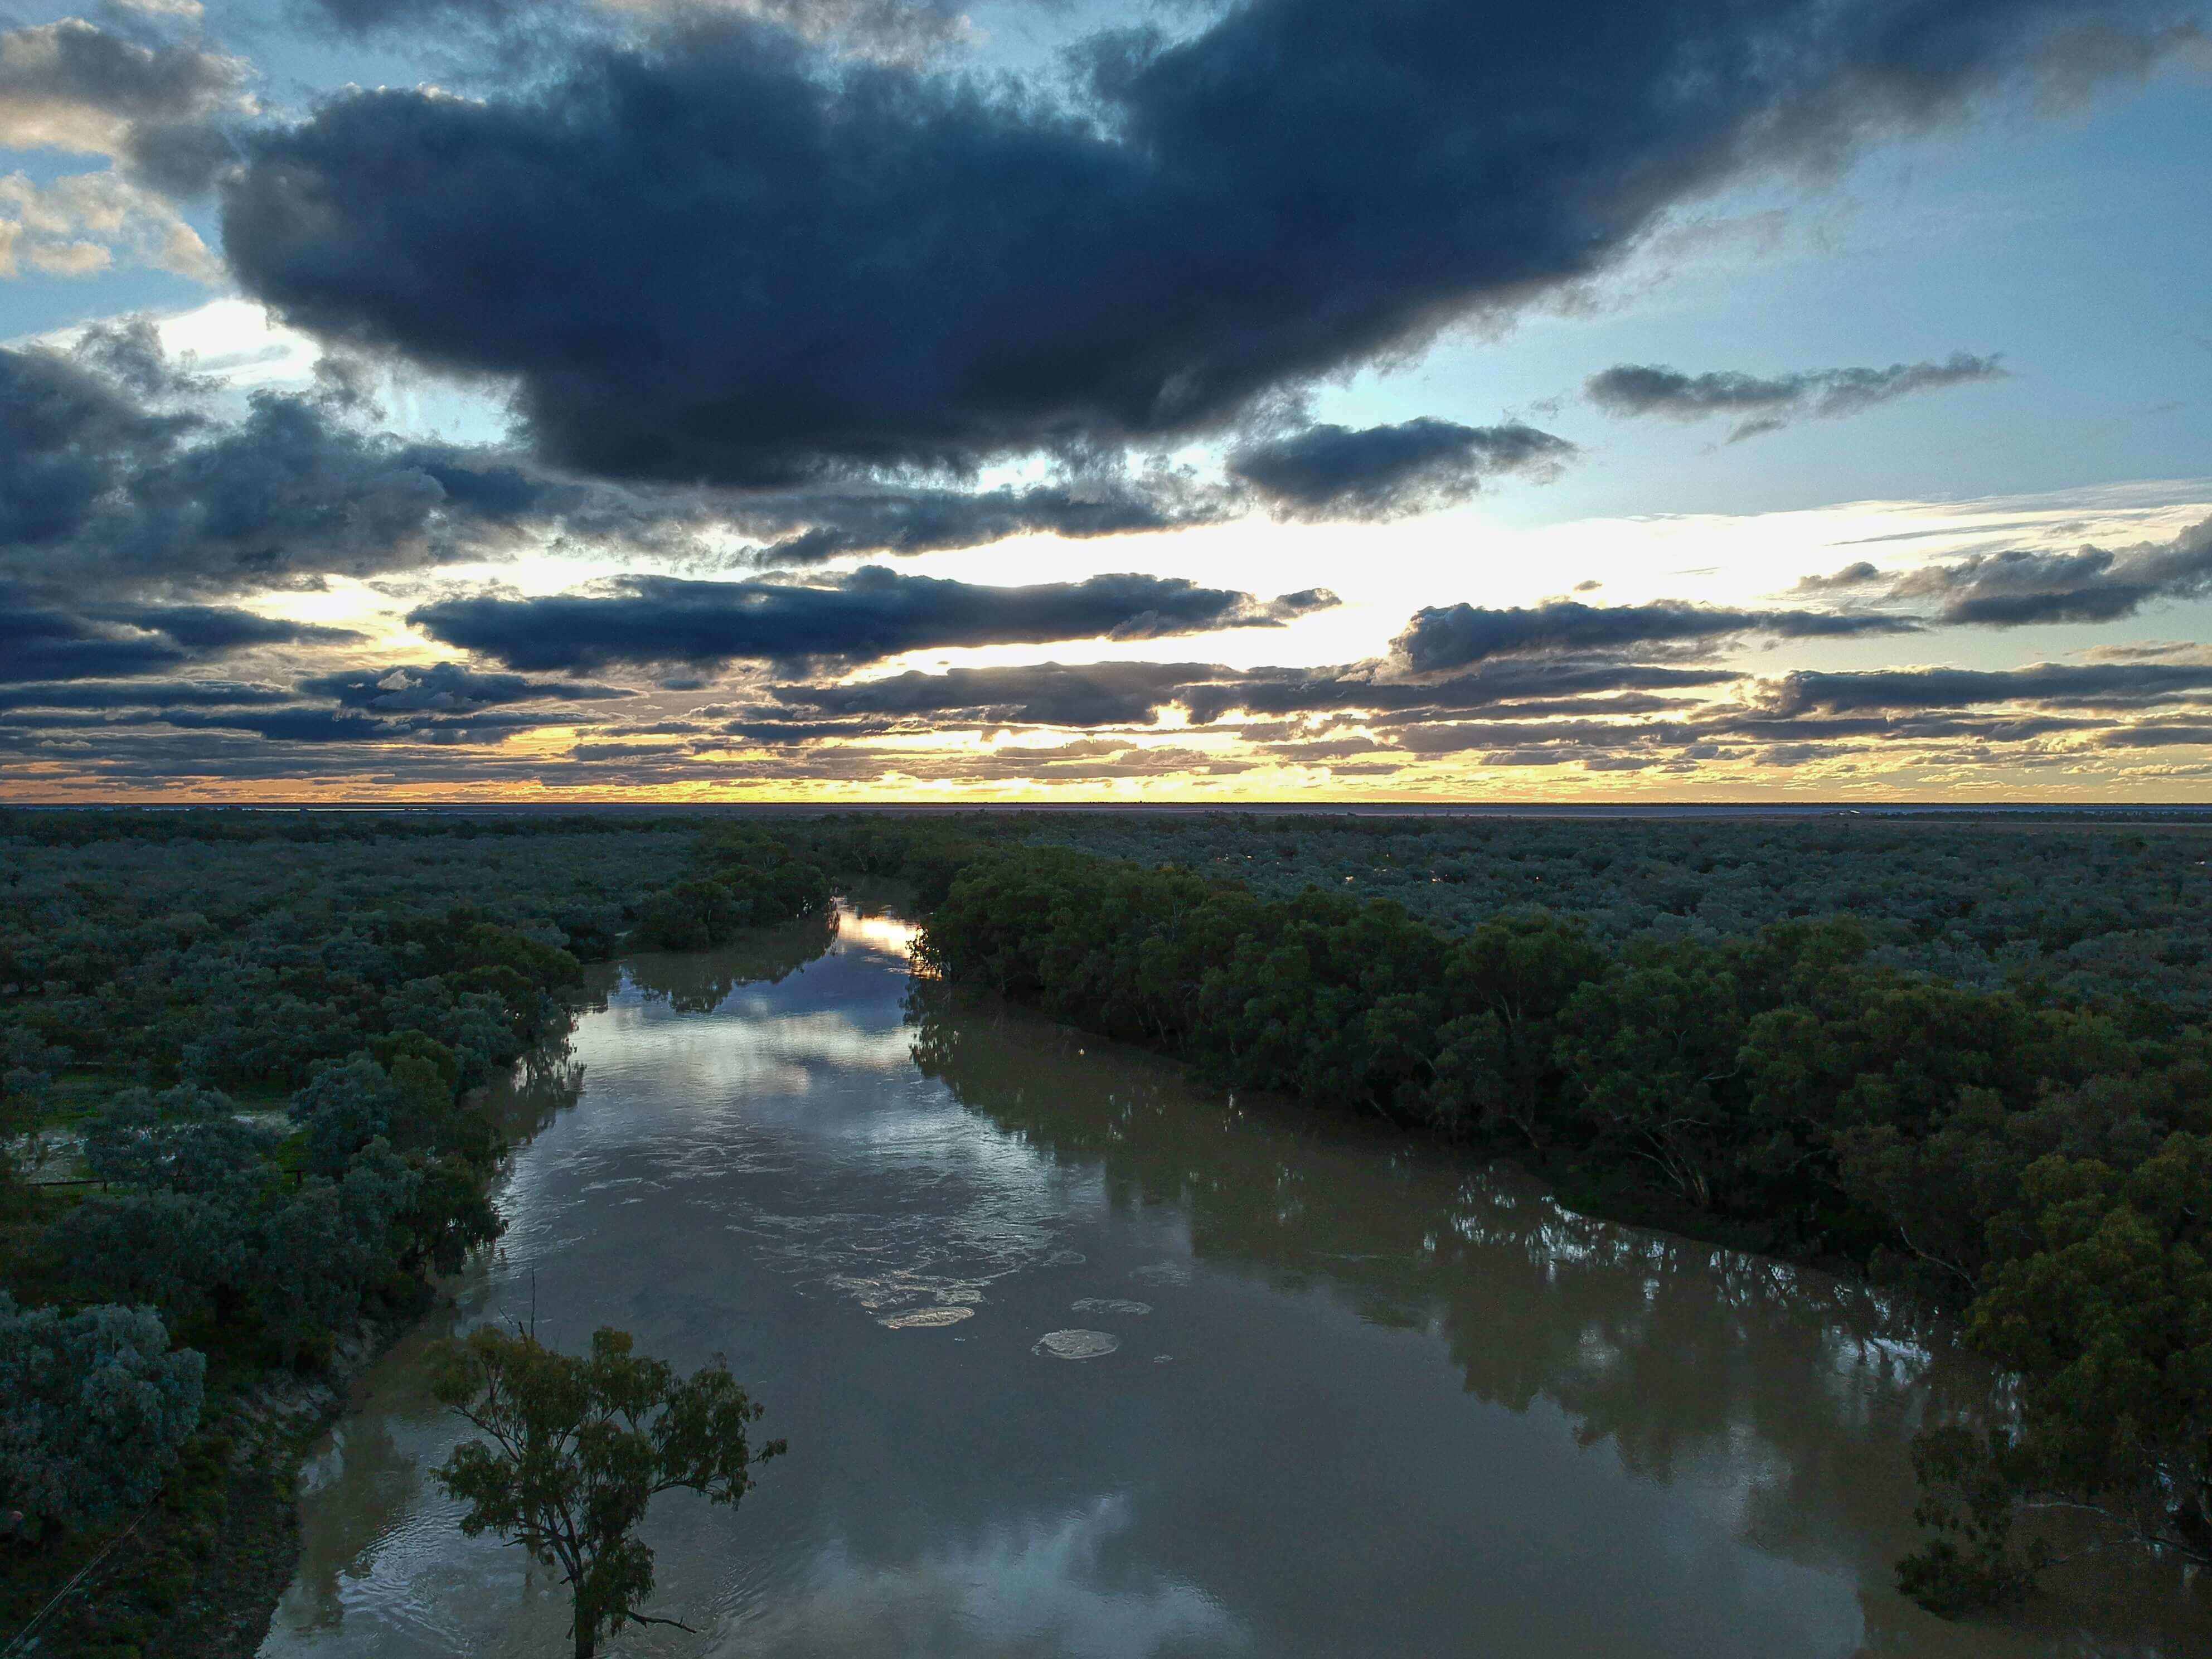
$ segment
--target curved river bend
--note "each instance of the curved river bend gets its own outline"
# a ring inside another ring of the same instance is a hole
[[[302,1562],[261,1652],[270,1659],[556,1654],[568,1623],[562,1589],[493,1538],[466,1540],[426,1472],[459,1437],[421,1385],[420,1349],[434,1335],[536,1307],[540,1335],[572,1349],[607,1323],[685,1369],[721,1351],[792,1447],[736,1512],[666,1496],[647,1523],[660,1585],[648,1610],[695,1627],[631,1632],[619,1654],[813,1658],[1481,1656],[1492,1659],[2166,1654],[2187,1649],[2142,1631],[2109,1648],[2069,1631],[1942,1626],[1895,1596],[1887,1564],[1910,1543],[1906,1439],[1947,1389],[1974,1387],[1972,1369],[1865,1291],[1766,1261],[1573,1216],[1518,1177],[1303,1114],[1235,1109],[1186,1085],[1176,1068],[1005,1011],[909,1002],[903,927],[845,914],[836,935],[787,932],[737,950],[602,969],[567,1051],[527,1066],[501,1103],[519,1146],[501,1200],[511,1230],[464,1281],[457,1304],[387,1356],[304,1476]]]

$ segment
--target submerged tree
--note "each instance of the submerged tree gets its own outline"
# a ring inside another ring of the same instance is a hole
[[[522,1544],[538,1562],[558,1569],[572,1589],[575,1659],[591,1659],[599,1641],[628,1624],[677,1624],[639,1611],[654,1585],[653,1554],[635,1534],[653,1497],[678,1487],[700,1492],[712,1503],[735,1504],[753,1485],[752,1466],[785,1450],[781,1439],[753,1448],[746,1427],[762,1414],[720,1358],[681,1380],[664,1361],[634,1355],[629,1334],[605,1328],[594,1332],[588,1357],[563,1356],[542,1346],[532,1333],[484,1328],[433,1349],[430,1362],[434,1395],[488,1437],[461,1445],[433,1474],[448,1493],[469,1505],[460,1524],[470,1537],[491,1530]]]

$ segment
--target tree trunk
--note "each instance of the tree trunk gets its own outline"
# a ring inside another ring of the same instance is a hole
[[[574,1650],[574,1659],[593,1659],[596,1647],[596,1633],[580,1616],[575,1623]]]

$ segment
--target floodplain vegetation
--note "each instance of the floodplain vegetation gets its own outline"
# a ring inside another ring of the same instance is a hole
[[[395,1330],[425,1309],[429,1282],[502,1230],[489,1194],[505,1145],[480,1103],[484,1085],[566,1033],[581,964],[625,945],[692,949],[827,907],[828,880],[744,824],[633,821],[277,814],[13,814],[0,817],[0,1642],[37,1617],[42,1650],[107,1656],[251,1651],[291,1567],[288,1493],[300,1437],[267,1434],[270,1383],[322,1371],[365,1324]]]
[[[1579,1207],[1874,1276],[1953,1309],[2008,1383],[1979,1414],[1934,1426],[1915,1444],[1927,1544],[1900,1566],[1902,1587],[1936,1610],[1961,1613],[2027,1595],[2051,1551],[2039,1521],[2063,1510],[2063,1543],[2212,1560],[2212,832],[2183,820],[1656,822],[1087,813],[675,818],[267,813],[0,814],[0,1557],[6,1636],[127,1533],[130,1590],[62,1601],[40,1633],[52,1648],[113,1655],[225,1651],[216,1546],[284,1498],[293,1446],[235,1443],[256,1389],[325,1366],[350,1330],[414,1316],[432,1279],[500,1231],[490,1186],[505,1148],[478,1091],[562,1037],[580,963],[631,949],[690,950],[827,907],[834,884],[894,878],[924,915],[923,969],[1185,1061],[1224,1088],[1265,1091],[1529,1164]],[[579,1641],[628,1623],[641,1596],[625,1593],[577,1616]],[[502,1531],[498,1495],[486,1484],[476,1510]]]

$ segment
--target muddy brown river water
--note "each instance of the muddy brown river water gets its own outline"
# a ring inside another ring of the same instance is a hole
[[[1928,1412],[1982,1385],[1947,1335],[1867,1291],[1767,1261],[1575,1216],[1521,1176],[1291,1109],[1223,1102],[1164,1064],[1004,1010],[908,999],[905,927],[847,913],[835,937],[799,929],[696,957],[645,957],[601,971],[565,1053],[536,1058],[499,1099],[519,1146],[501,1198],[509,1232],[462,1280],[457,1302],[386,1357],[302,1478],[303,1559],[261,1651],[270,1659],[559,1654],[568,1618],[562,1589],[495,1539],[466,1540],[427,1473],[460,1437],[421,1383],[421,1347],[435,1335],[535,1308],[540,1335],[571,1349],[609,1323],[684,1368],[723,1352],[791,1447],[735,1512],[667,1496],[647,1523],[660,1585],[649,1610],[695,1627],[630,1632],[616,1655],[928,1659],[1030,1656],[1484,1656],[1487,1659],[2208,1654],[2212,1636],[2172,1583],[2077,1578],[2021,1626],[1947,1626],[1895,1595],[1888,1564],[1911,1542],[1906,1440]]]

